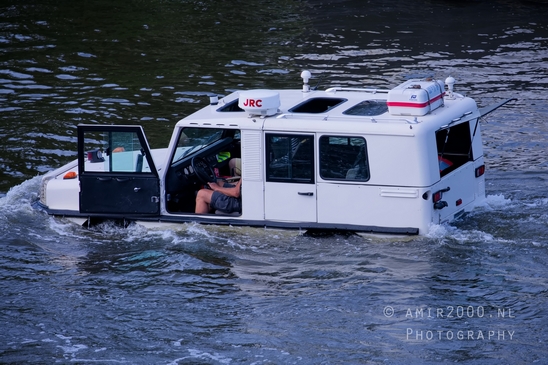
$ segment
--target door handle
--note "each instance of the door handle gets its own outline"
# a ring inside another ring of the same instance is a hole
[[[315,194],[312,192],[298,192],[298,195],[307,196],[312,196]]]

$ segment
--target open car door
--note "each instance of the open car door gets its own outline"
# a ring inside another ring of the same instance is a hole
[[[160,212],[160,187],[158,173],[151,155],[142,127],[138,126],[78,125],[78,157],[80,188],[79,207],[81,213],[111,217],[119,217],[158,216]]]

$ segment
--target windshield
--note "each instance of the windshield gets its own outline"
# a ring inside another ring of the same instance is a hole
[[[212,143],[216,142],[222,138],[223,130],[221,129],[189,128],[184,128],[180,134],[179,137],[176,149],[172,162],[175,163],[185,157],[193,154]]]

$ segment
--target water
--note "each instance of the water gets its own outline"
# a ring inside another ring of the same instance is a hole
[[[42,2],[6,0],[0,4],[0,229],[0,363],[247,364],[430,364],[449,363],[484,364],[544,364],[547,358],[548,288],[548,112],[547,108],[548,4],[541,1],[437,2],[357,1],[262,1],[230,3],[185,1],[91,1],[79,6],[69,1]],[[186,224],[178,229],[148,230],[133,225],[124,230],[108,223],[89,230],[32,209],[41,174],[75,158],[76,124],[142,124],[153,148],[166,147],[175,121],[207,103],[209,94],[224,95],[237,88],[300,87],[299,72],[305,68],[313,73],[311,84],[392,87],[413,76],[456,77],[456,91],[475,97],[482,106],[516,96],[518,100],[495,112],[483,121],[487,176],[487,204],[450,225],[434,226],[427,236],[410,238],[357,236],[308,237],[301,232]]]

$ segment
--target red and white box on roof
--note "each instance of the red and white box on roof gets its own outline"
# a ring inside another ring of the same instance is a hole
[[[444,85],[442,81],[434,80],[426,80],[412,79],[392,89],[388,93],[387,103],[390,114],[395,115],[422,116],[436,109],[444,104]]]

